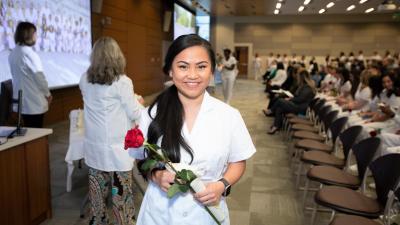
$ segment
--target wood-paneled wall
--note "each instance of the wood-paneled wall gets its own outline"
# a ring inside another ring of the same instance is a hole
[[[162,40],[172,40],[172,29],[168,32],[162,32],[164,9],[172,10],[171,0],[103,0],[103,4],[101,13],[92,13],[92,28],[93,42],[102,36],[110,36],[116,40],[120,46],[127,60],[126,74],[133,80],[135,92],[143,96],[151,94],[162,90],[165,77],[161,70],[162,64],[161,54],[162,48]],[[82,98],[78,87],[73,87],[52,91],[54,101],[45,117],[45,124],[49,124],[68,119],[68,113],[75,108],[82,108]],[[109,24],[103,23],[110,20]]]

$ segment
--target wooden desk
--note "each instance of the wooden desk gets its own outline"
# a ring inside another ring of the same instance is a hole
[[[1,224],[14,225],[34,225],[39,224],[52,216],[51,204],[49,157],[48,135],[52,133],[52,129],[44,129],[28,128],[26,135],[22,137],[17,137],[8,140],[8,142],[0,146],[0,212]]]

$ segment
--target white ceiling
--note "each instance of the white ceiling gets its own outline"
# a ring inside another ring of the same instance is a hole
[[[204,10],[211,12],[211,15],[218,16],[256,16],[273,15],[278,0],[186,0],[186,2],[199,6],[203,9],[197,10],[199,15]],[[375,10],[371,13],[387,13],[387,11],[381,12],[377,11],[377,6],[383,2],[383,0],[369,0],[363,4],[359,4],[359,0],[311,0],[311,3],[307,5],[303,12],[298,12],[298,8],[304,3],[304,0],[284,0],[279,14],[286,15],[318,14],[319,9],[325,8],[326,10],[325,14],[357,14],[364,13],[366,9],[373,7]],[[356,8],[351,11],[346,11],[347,7],[354,4]],[[327,10],[326,6],[331,1],[336,4]],[[400,0],[394,0],[393,2],[400,8]]]

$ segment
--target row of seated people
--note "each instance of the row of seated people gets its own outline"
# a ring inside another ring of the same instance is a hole
[[[313,183],[319,183],[319,187],[311,200],[313,205],[310,224],[314,225],[319,207],[328,208],[332,212],[330,220],[325,224],[336,225],[357,224],[370,225],[387,224],[392,224],[393,213],[392,208],[396,201],[395,196],[400,197],[399,181],[400,175],[400,131],[400,113],[398,109],[400,104],[397,81],[399,74],[392,70],[382,74],[376,67],[366,69],[360,73],[358,84],[351,78],[349,83],[342,76],[343,67],[335,70],[339,73],[329,73],[334,79],[323,80],[319,89],[311,98],[306,100],[308,104],[307,116],[301,117],[288,113],[279,116],[291,126],[282,126],[288,131],[285,136],[295,141],[289,143],[290,155],[293,155],[292,168],[297,168],[296,186],[303,191],[303,204],[307,207],[307,196]],[[297,91],[292,99],[298,99],[301,95],[301,90],[315,88],[315,83],[303,85],[300,75],[304,76],[304,80],[310,79],[306,70],[300,68],[296,74],[298,84]],[[301,187],[301,178],[305,174],[305,185]],[[281,100],[278,98],[271,108],[274,109]],[[352,95],[351,86],[356,86],[356,92]],[[355,171],[352,167],[350,162],[356,163]],[[376,198],[365,193],[374,192]],[[313,133],[302,130],[315,130],[311,128],[317,128]],[[303,126],[297,126],[301,121],[305,121]],[[368,175],[369,170],[372,174],[372,180]],[[321,103],[319,107],[313,107]]]
[[[297,169],[295,186],[302,192],[304,210],[312,210],[311,221],[306,221],[307,224],[315,225],[318,210],[325,207],[332,212],[329,222],[325,221],[319,224],[339,225],[356,224],[371,225],[390,224],[394,216],[391,209],[398,204],[395,196],[400,197],[399,181],[400,175],[400,152],[387,152],[382,149],[384,145],[384,136],[371,132],[364,133],[371,130],[364,125],[364,120],[355,125],[351,122],[353,115],[351,111],[343,111],[337,103],[339,97],[334,92],[316,93],[316,97],[311,101],[307,113],[307,117],[300,117],[293,115],[287,115],[284,127],[286,131],[284,137],[288,139],[290,154],[291,168]],[[390,108],[386,112],[383,108],[382,112],[397,121],[398,116]],[[306,198],[314,191],[313,198]],[[318,128],[313,131],[307,128]],[[400,129],[400,123],[395,126]],[[368,176],[372,172],[372,177]],[[306,206],[314,205],[310,208]]]
[[[398,85],[400,73],[398,69],[375,65],[370,66],[361,72],[356,67],[350,71],[346,68],[342,66],[337,68],[332,66],[327,67],[327,73],[322,73],[324,78],[317,82],[304,67],[295,65],[291,70],[285,71],[279,65],[273,76],[266,76],[266,91],[269,95],[270,100],[267,109],[262,110],[266,116],[275,116],[275,120],[269,131],[271,135],[281,128],[284,114],[289,113],[304,114],[309,103],[316,93],[317,89],[321,92],[328,92],[338,96],[337,102],[345,110],[360,110],[359,114],[365,118],[370,118],[370,122],[381,122],[387,120],[387,115],[382,115],[379,105],[391,106],[395,110],[399,109],[400,103]],[[274,93],[278,88],[292,92],[294,96],[282,96]]]

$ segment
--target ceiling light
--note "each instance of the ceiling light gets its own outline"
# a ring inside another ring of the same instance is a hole
[[[325,12],[325,9],[320,9],[319,12],[319,14],[321,14]]]
[[[276,9],[280,9],[282,5],[282,4],[278,2],[276,5]]]
[[[304,5],[308,5],[311,1],[312,0],[305,0],[304,3]]]
[[[327,4],[326,7],[329,8],[333,7],[335,4],[334,2],[331,2]]]
[[[274,12],[274,14],[279,14],[279,10],[277,9],[275,9]]]
[[[302,12],[303,11],[305,7],[303,5],[299,7],[298,10],[300,12]]]
[[[362,4],[368,1],[369,0],[360,0],[359,3]]]
[[[278,0],[279,2],[283,2],[283,0]]]
[[[349,8],[348,6],[346,10],[349,11],[353,10],[355,7],[355,5],[350,5]]]
[[[370,8],[366,10],[365,13],[369,13],[375,10],[374,9],[374,8]]]

